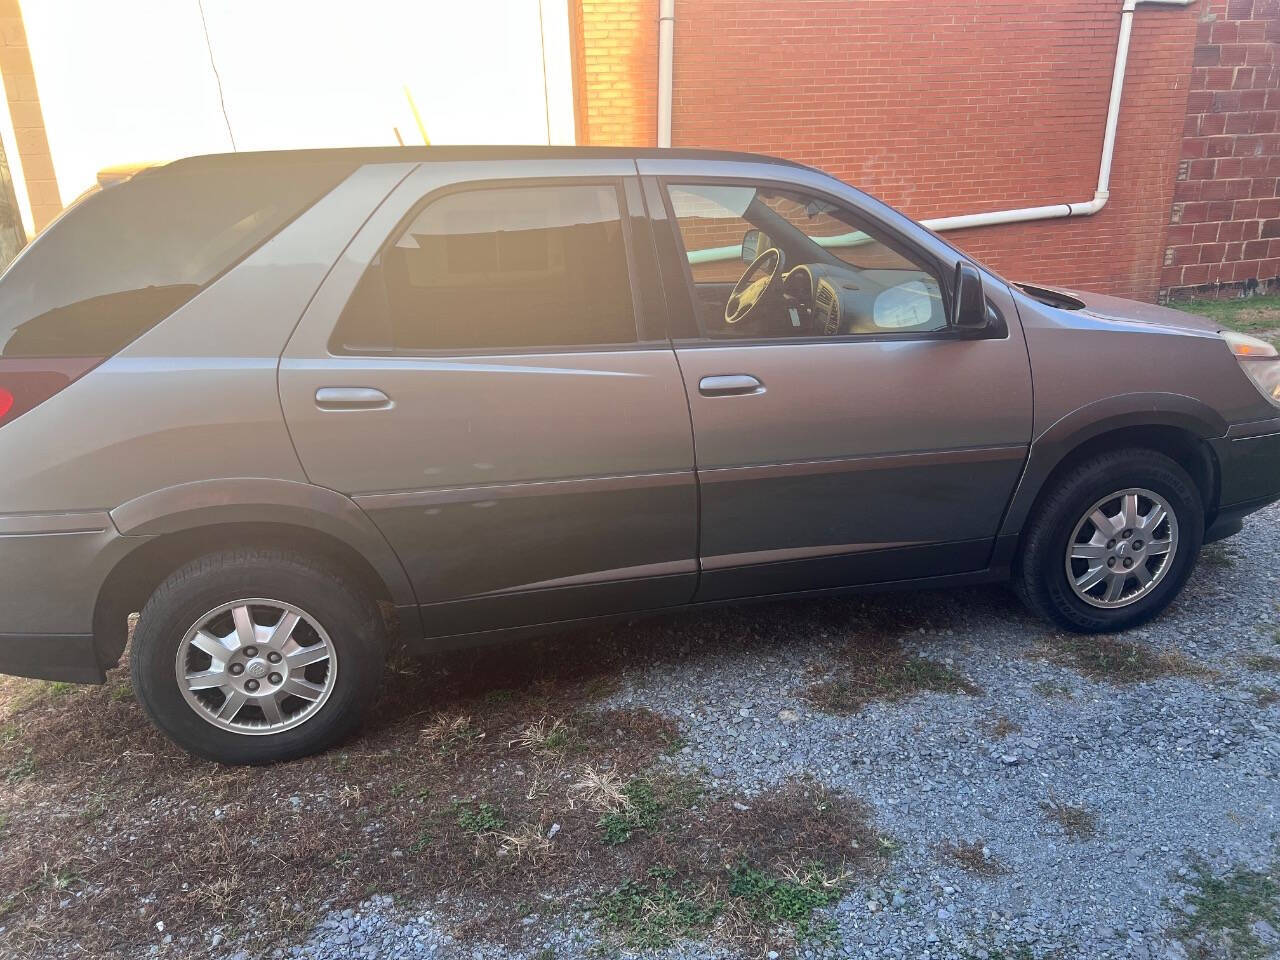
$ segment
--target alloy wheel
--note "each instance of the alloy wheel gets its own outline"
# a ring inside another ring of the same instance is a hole
[[[338,666],[336,652],[324,628],[302,609],[281,601],[257,598],[237,600],[222,605],[204,615],[187,632],[178,648],[175,665],[176,679],[185,701],[207,722],[234,733],[252,735],[276,734],[298,726],[317,714],[334,689]]]
[[[1076,525],[1067,545],[1065,564],[1068,581],[1075,595],[1096,608],[1117,608],[1131,604],[1150,593],[1169,571],[1178,547],[1178,526],[1176,517],[1166,498],[1146,488],[1128,488],[1108,495],[1091,506]]]

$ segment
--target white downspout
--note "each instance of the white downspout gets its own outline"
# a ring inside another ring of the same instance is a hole
[[[1165,5],[1186,6],[1195,0],[1124,0],[1115,60],[1096,190],[1092,199],[1084,202],[1060,203],[1041,206],[931,219],[920,221],[926,226],[937,231],[1047,219],[1094,215],[1106,205],[1109,195],[1109,183],[1125,77],[1133,14],[1139,3],[1156,3]]]
[[[675,6],[675,0],[660,0],[659,8],[657,133],[657,147],[664,148],[671,146],[673,87],[673,61]]]

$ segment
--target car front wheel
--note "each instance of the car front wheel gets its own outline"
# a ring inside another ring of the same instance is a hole
[[[161,731],[190,752],[228,764],[260,764],[295,758],[327,748],[354,730],[375,694],[384,661],[384,628],[376,604],[341,572],[311,558],[285,551],[244,549],[216,552],[188,563],[162,582],[144,608],[134,635],[130,666],[138,699]]]
[[[1160,614],[1178,594],[1194,566],[1203,536],[1204,510],[1199,491],[1186,471],[1170,458],[1151,450],[1120,450],[1101,454],[1074,467],[1049,490],[1029,521],[1014,574],[1014,587],[1030,609],[1069,629],[1084,632],[1118,631],[1141,624]]]

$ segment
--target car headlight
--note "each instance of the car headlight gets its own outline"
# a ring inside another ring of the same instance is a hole
[[[1239,363],[1242,370],[1270,402],[1280,407],[1280,355],[1275,346],[1259,338],[1235,331],[1223,330],[1221,334]]]

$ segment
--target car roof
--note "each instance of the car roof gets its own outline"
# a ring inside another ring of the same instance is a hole
[[[598,159],[674,159],[770,163],[794,167],[804,166],[786,159],[743,152],[688,148],[671,148],[501,145],[489,146],[444,145],[440,146],[410,146],[364,147],[245,152],[202,155],[181,159],[153,168],[185,173],[235,166],[251,169],[256,166],[327,164],[346,165],[352,168],[369,163],[449,161],[453,162],[543,159],[585,160]]]

